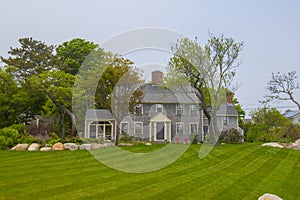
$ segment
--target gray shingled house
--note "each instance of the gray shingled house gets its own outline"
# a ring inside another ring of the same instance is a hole
[[[154,71],[152,74],[152,82],[143,86],[143,97],[141,103],[135,106],[133,113],[129,113],[125,116],[120,124],[120,128],[118,129],[113,116],[109,110],[87,110],[85,121],[85,138],[102,138],[105,140],[113,140],[116,135],[116,131],[119,130],[121,134],[127,134],[143,141],[157,142],[164,141],[190,142],[189,137],[190,134],[196,134],[200,142],[203,139],[205,134],[208,133],[208,121],[199,106],[199,101],[195,94],[190,90],[187,92],[174,92],[169,89],[162,86],[162,72],[158,71]],[[232,104],[232,99],[229,95],[227,99],[228,102],[221,105],[219,111],[217,111],[217,119],[219,130],[224,130],[232,128],[238,129],[238,114],[233,105]]]
[[[295,124],[299,124],[300,126],[300,110],[293,110],[295,111],[288,110],[288,112],[287,110],[285,114],[284,112],[284,116],[291,120],[291,122]]]

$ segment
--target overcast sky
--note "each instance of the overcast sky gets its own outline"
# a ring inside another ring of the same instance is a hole
[[[187,1],[161,0],[111,0],[107,1],[95,0],[41,0],[0,0],[0,20],[1,24],[0,55],[6,57],[9,48],[18,46],[18,39],[22,37],[32,37],[50,44],[57,45],[77,37],[83,38],[100,44],[109,38],[122,32],[145,27],[157,27],[175,30],[192,38],[197,36],[199,43],[204,44],[207,40],[209,31],[216,35],[223,34],[228,37],[232,37],[237,41],[245,41],[245,46],[240,57],[242,64],[237,70],[235,81],[241,85],[236,92],[237,97],[247,112],[260,105],[257,101],[262,100],[267,91],[265,90],[266,84],[270,77],[272,72],[284,72],[296,70],[300,77],[299,51],[300,43],[300,1],[258,0],[230,0]],[[166,52],[145,52],[149,56],[132,56],[137,65],[150,62],[166,64],[169,56]],[[292,102],[283,104],[273,104],[274,107],[283,106],[293,106]],[[295,97],[300,100],[299,90]],[[148,61],[142,60],[147,57]]]

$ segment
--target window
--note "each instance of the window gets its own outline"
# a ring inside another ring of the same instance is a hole
[[[162,112],[163,110],[163,105],[161,104],[156,104],[156,112]]]
[[[198,132],[198,124],[196,123],[191,123],[190,126],[190,134],[197,134]]]
[[[135,114],[142,114],[143,112],[143,105],[141,104],[137,104],[135,107],[134,112],[135,110]]]
[[[176,115],[183,115],[183,106],[181,104],[177,104],[176,107]]]
[[[228,124],[228,121],[226,116],[224,116],[223,119],[223,124],[226,125]]]
[[[205,136],[208,132],[208,126],[203,126],[203,132]]]
[[[129,124],[128,122],[122,122],[121,125],[121,133],[128,134]]]
[[[142,130],[143,124],[142,122],[135,122],[134,129],[134,133],[137,134],[142,134]]]
[[[176,123],[176,134],[183,134],[183,123]]]
[[[197,115],[197,106],[193,104],[191,106],[190,104],[191,115]]]

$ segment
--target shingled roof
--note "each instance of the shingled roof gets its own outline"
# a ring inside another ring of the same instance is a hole
[[[288,118],[292,118],[299,114],[300,114],[300,110],[296,110],[294,111],[290,111],[285,113],[284,116]]]
[[[143,98],[142,102],[145,103],[199,103],[199,101],[194,92],[174,92],[167,88],[163,86],[148,84],[146,84],[142,90],[144,95]]]
[[[110,110],[106,109],[88,109],[86,113],[86,119],[89,120],[114,120],[114,119],[112,115]]]

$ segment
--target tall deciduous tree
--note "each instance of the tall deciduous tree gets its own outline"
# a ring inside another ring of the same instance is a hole
[[[295,90],[299,90],[300,88],[300,84],[295,82],[297,78],[296,71],[291,71],[286,74],[282,74],[279,72],[275,74],[273,72],[272,75],[271,79],[268,83],[267,88],[267,90],[271,93],[265,96],[266,100],[262,102],[266,103],[274,100],[283,101],[290,101],[297,105],[297,106],[300,111],[300,102],[295,99],[294,94]]]
[[[252,118],[254,124],[264,124],[271,128],[274,127],[278,127],[283,126],[287,123],[289,123],[289,119],[288,119],[277,110],[278,109],[265,107],[258,109],[251,112],[250,114]]]
[[[75,78],[75,76],[58,70],[53,70],[51,71],[42,73],[38,75],[32,77],[30,81],[36,86],[39,91],[45,94],[53,103],[59,110],[69,116],[72,122],[71,133],[74,137],[76,134],[76,121],[75,116],[72,111],[71,108],[73,90],[73,86]]]
[[[20,118],[20,114],[24,112],[27,108],[27,106],[29,98],[21,89],[21,88],[17,86],[17,82],[13,79],[12,75],[7,73],[7,72],[0,68],[0,122],[0,128],[1,128],[12,125],[13,124],[19,122]]]
[[[103,73],[98,83],[96,92],[95,97],[96,108],[103,109],[111,109],[111,97],[113,93],[115,87],[122,76],[123,76],[133,68],[133,62],[129,60],[119,56],[115,57],[114,57],[113,61],[106,69]]]
[[[71,74],[75,75],[77,74],[79,69],[83,62],[89,54],[93,50],[98,47],[98,44],[92,43],[94,42],[87,41],[84,39],[79,38],[75,38],[71,40],[63,43],[56,48],[56,51],[59,58],[64,65],[64,71]]]
[[[233,69],[240,64],[236,62],[239,54],[243,47],[243,42],[236,42],[231,38],[227,38],[222,35],[219,37],[213,36],[211,33],[207,44],[202,48],[200,44],[195,40],[193,41],[186,38],[178,41],[172,48],[174,55],[169,61],[167,78],[171,83],[171,85],[178,82],[178,80],[186,80],[194,89],[196,95],[201,103],[201,107],[209,122],[210,126],[210,132],[212,136],[213,143],[217,141],[215,135],[218,133],[216,121],[215,117],[218,106],[225,98],[225,88],[229,86],[235,74]],[[206,102],[208,98],[210,102]],[[209,97],[206,96],[208,92]]]

